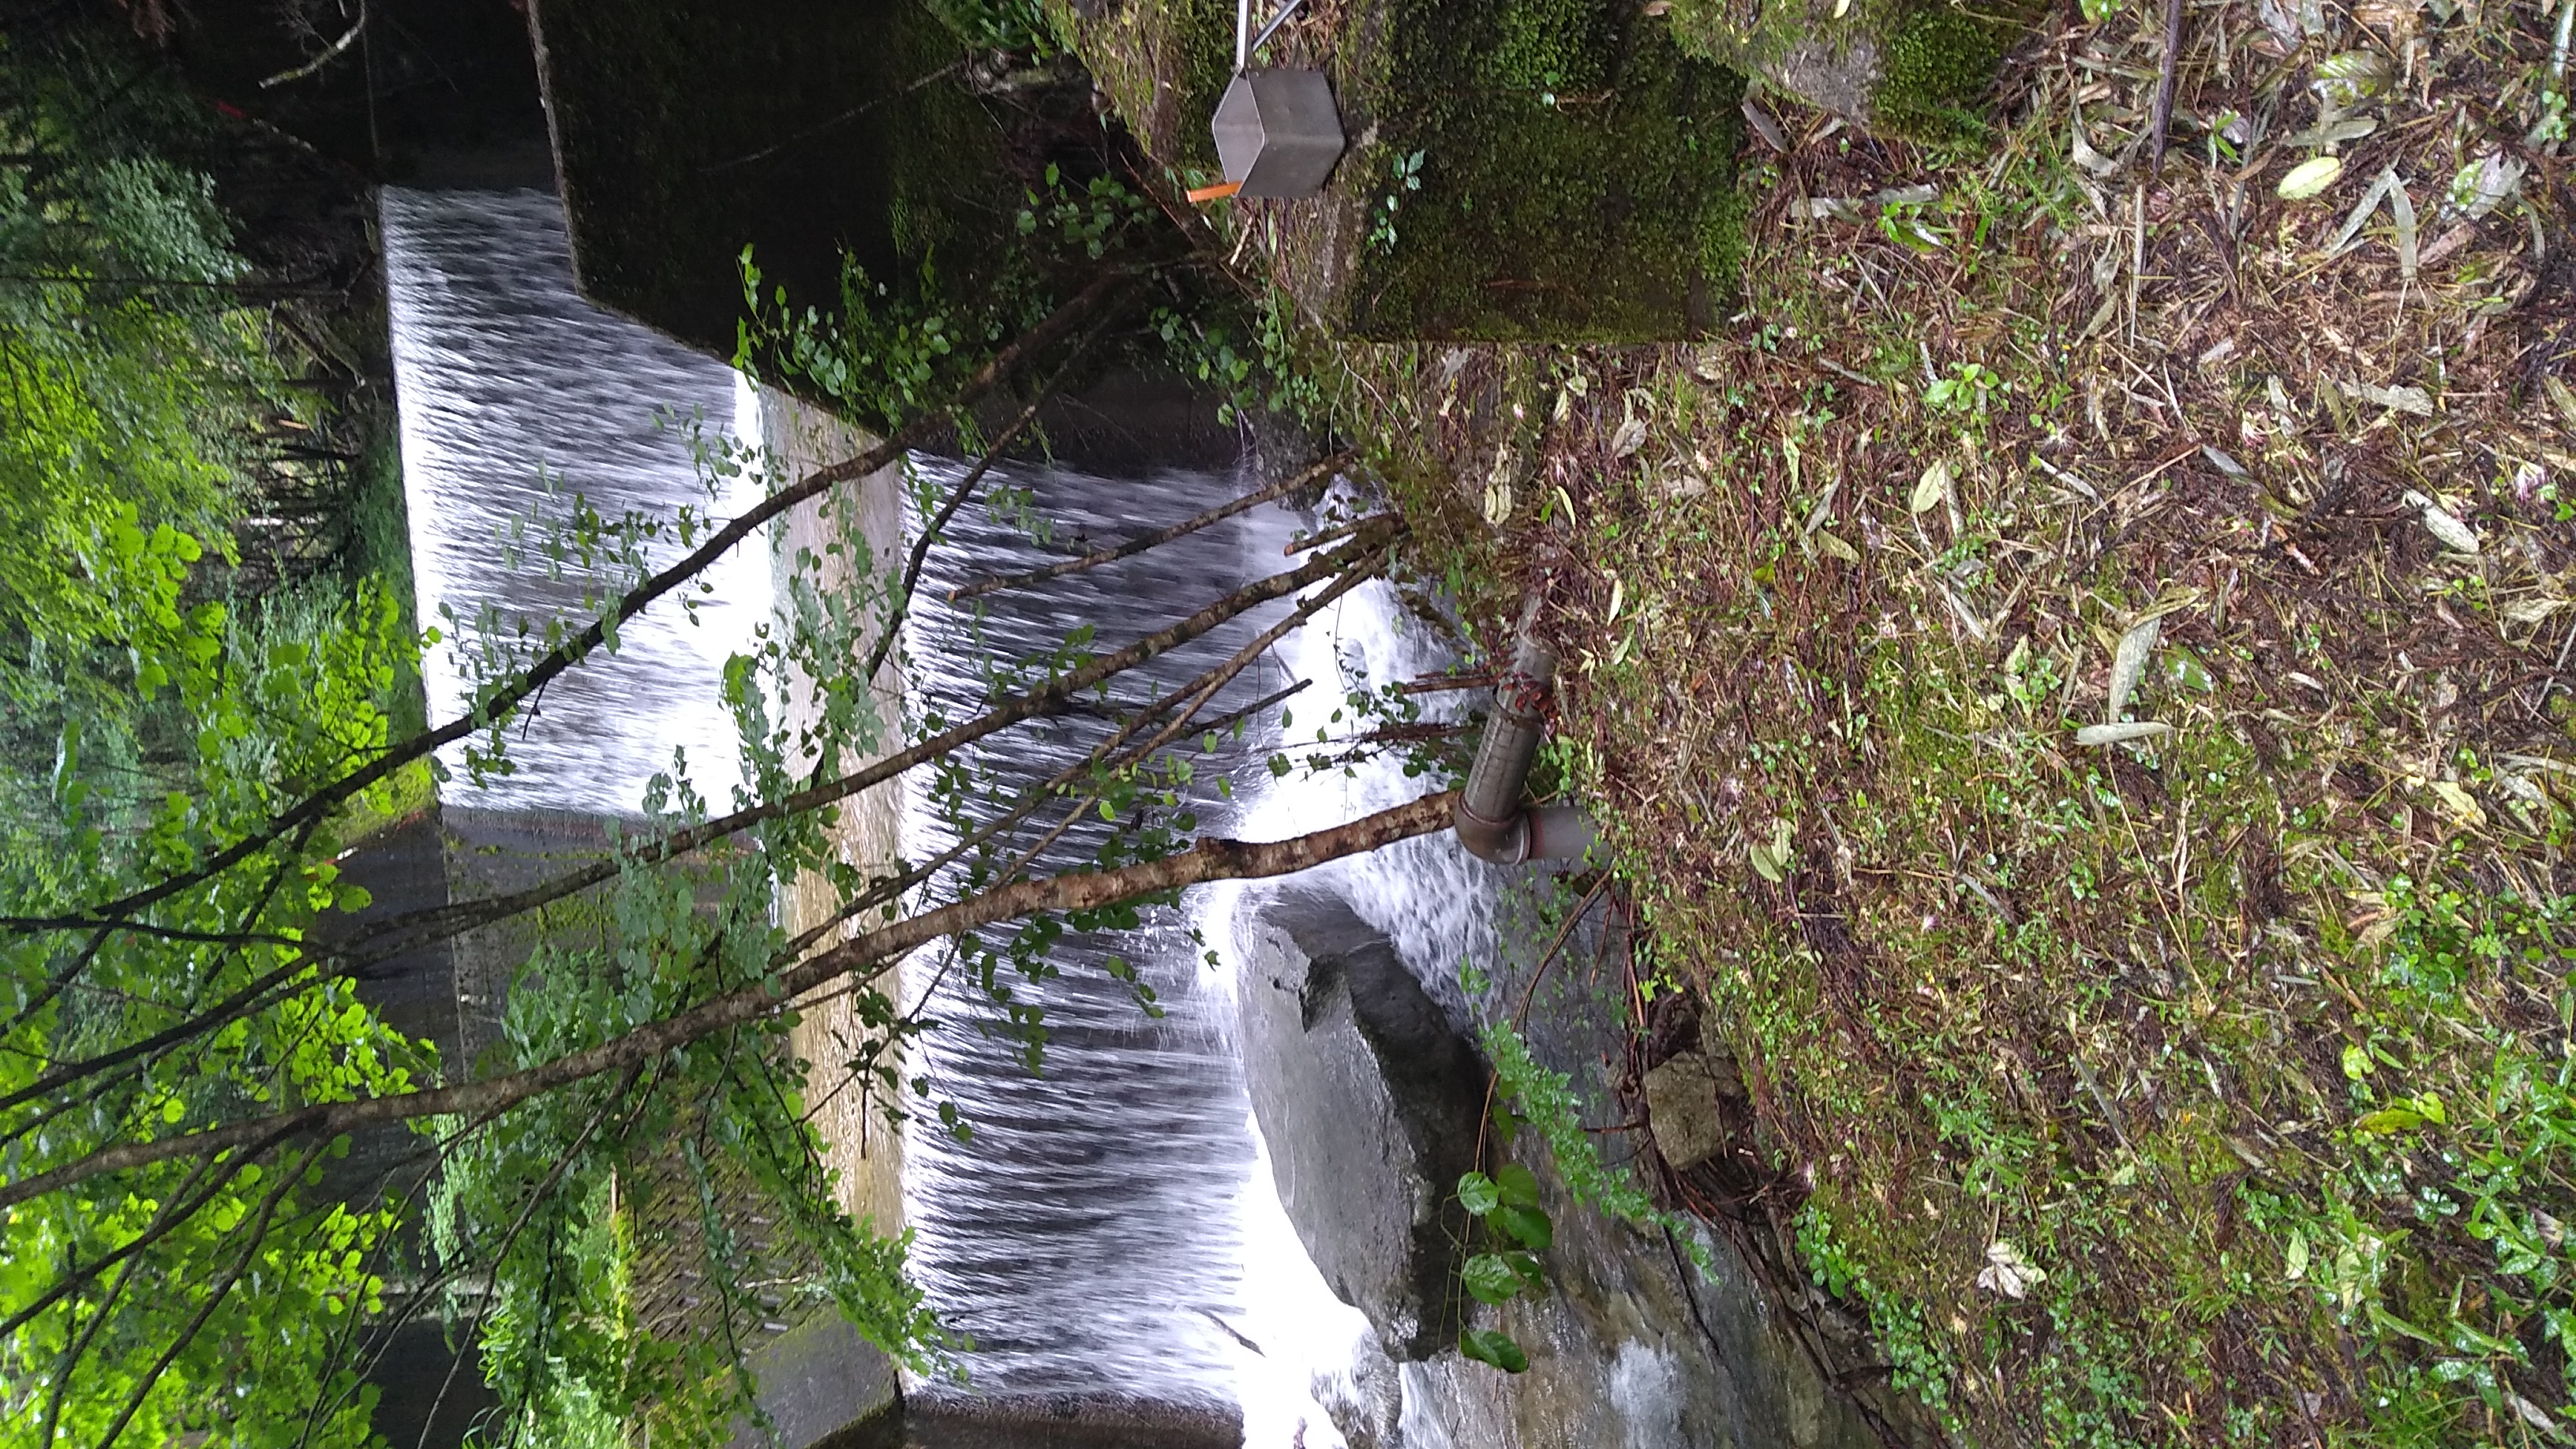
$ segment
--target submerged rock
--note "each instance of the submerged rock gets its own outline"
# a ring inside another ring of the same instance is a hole
[[[1299,890],[1273,898],[1262,910],[1239,1004],[1247,1085],[1287,1214],[1331,1290],[1366,1315],[1390,1357],[1420,1359],[1452,1342],[1459,1326],[1449,1303],[1469,1222],[1454,1196],[1455,1182],[1474,1165],[1484,1083],[1480,1065],[1385,939],[1333,895]]]

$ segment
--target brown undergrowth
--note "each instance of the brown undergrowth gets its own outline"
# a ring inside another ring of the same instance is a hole
[[[1395,465],[1427,557],[1490,628],[1534,579],[1566,659],[1558,763],[1596,803],[1642,917],[1648,989],[1693,999],[1742,1068],[1753,1193],[1797,1239],[1802,1268],[1872,1326],[1880,1369],[1974,1442],[2542,1443],[2571,1439],[2576,1128],[2567,968],[2576,943],[2576,669],[2576,276],[2552,12],[2372,4],[2350,12],[2238,2],[2189,10],[2168,156],[2149,165],[2162,16],[2135,10],[2058,28],[2017,61],[1994,134],[1937,147],[1875,138],[1765,97],[1787,149],[1757,152],[1744,309],[1713,344],[1653,351],[1438,349],[1353,355],[1400,443]],[[2333,154],[2340,174],[2313,197],[2280,194],[2294,167]]]

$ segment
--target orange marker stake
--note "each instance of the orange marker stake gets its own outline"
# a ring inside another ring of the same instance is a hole
[[[1200,203],[1227,198],[1238,193],[1242,185],[1241,181],[1230,181],[1214,185],[1187,190],[1186,197],[1191,203]]]

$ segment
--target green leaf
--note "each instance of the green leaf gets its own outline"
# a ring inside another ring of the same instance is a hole
[[[1520,1279],[1525,1289],[1534,1292],[1544,1287],[1545,1280],[1543,1268],[1539,1260],[1531,1253],[1518,1250],[1510,1250],[1499,1255]]]
[[[1544,1251],[1553,1244],[1552,1221],[1545,1212],[1533,1207],[1509,1204],[1501,1209],[1494,1220],[1511,1236],[1533,1251]]]
[[[355,885],[343,885],[337,893],[336,906],[343,913],[354,913],[365,909],[372,903],[372,896],[365,888]]]
[[[1508,1164],[1497,1170],[1496,1181],[1502,1202],[1523,1207],[1534,1207],[1538,1201],[1538,1184],[1531,1170],[1519,1164]]]
[[[1464,1357],[1516,1374],[1526,1371],[1528,1364],[1525,1354],[1511,1338],[1497,1330],[1468,1330],[1461,1333],[1459,1348]]]
[[[1780,883],[1785,879],[1780,863],[1772,857],[1768,845],[1756,844],[1748,847],[1748,856],[1757,873],[1772,883]]]
[[[2385,1108],[2365,1115],[2355,1122],[2356,1130],[2379,1135],[2389,1135],[2418,1128],[2425,1124],[2426,1117],[2409,1104]]]
[[[1471,1215],[1482,1217],[1494,1210],[1500,1200],[1496,1184],[1491,1178],[1480,1172],[1470,1171],[1460,1178],[1457,1187],[1457,1194],[1462,1204]]]
[[[1516,1296],[1524,1286],[1522,1278],[1502,1256],[1488,1253],[1476,1255],[1468,1260],[1462,1271],[1462,1281],[1468,1292],[1482,1302],[1498,1305]]]

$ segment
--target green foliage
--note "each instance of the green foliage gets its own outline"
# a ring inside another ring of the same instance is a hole
[[[1366,245],[1372,251],[1393,251],[1397,241],[1396,219],[1404,193],[1420,191],[1424,151],[1416,150],[1407,155],[1391,156],[1387,194],[1380,199],[1372,213],[1373,219]]]
[[[925,0],[925,7],[957,37],[978,50],[1023,54],[1043,60],[1063,49],[1040,0]]]
[[[2576,993],[2565,983],[2576,898],[2490,895],[2394,878],[2383,893],[2390,924],[2379,954],[2369,1035],[2342,1053],[2352,1121],[2337,1137],[2343,1160],[2324,1179],[2314,1206],[2273,1219],[2315,1300],[2372,1355],[2386,1425],[2409,1421],[2435,1433],[2465,1432],[2496,1414],[2519,1414],[2513,1400],[2534,1374],[2555,1371],[2558,1399],[2576,1397],[2576,1259],[2559,1224],[2576,1194],[2576,1068],[2554,1038],[2576,1020]],[[2524,985],[2546,991],[2555,1027],[2514,1029],[2493,1004]]]
[[[1858,1259],[1836,1238],[1831,1218],[1813,1203],[1801,1209],[1794,1223],[1798,1252],[1818,1285],[1835,1298],[1859,1304],[1867,1313],[1874,1341],[1889,1363],[1894,1386],[1912,1392],[1936,1412],[1946,1409],[1954,1365],[1950,1354],[1928,1325],[1921,1304],[1878,1288]],[[1944,1419],[1956,1428],[1957,1420]]]
[[[1908,10],[1888,46],[1884,70],[1874,102],[1878,119],[1894,128],[1936,138],[1982,134],[1986,128],[1971,108],[1993,83],[1998,64],[2021,30],[2011,15],[1988,15],[1931,2]]]
[[[889,1238],[840,1212],[802,1103],[805,1065],[787,1050],[793,1017],[782,1016],[669,1053],[638,1079],[537,1098],[478,1131],[457,1120],[436,1127],[459,1142],[431,1196],[436,1251],[462,1284],[479,1268],[491,1274],[482,1291],[453,1298],[450,1320],[479,1325],[482,1358],[510,1434],[613,1447],[632,1423],[648,1422],[657,1442],[711,1446],[727,1442],[733,1417],[755,1412],[742,1353],[763,1318],[831,1307],[906,1367],[930,1371],[945,1340],[902,1268],[910,1237]],[[500,1067],[532,1066],[615,1036],[768,971],[779,940],[766,921],[774,882],[764,858],[739,853],[698,871],[628,864],[596,908],[554,922],[512,986]],[[649,1222],[697,1248],[686,1263],[714,1300],[706,1322],[675,1336],[658,1335],[635,1320],[631,1286],[635,1225]],[[736,1221],[747,1199],[779,1213],[784,1231],[754,1239]],[[718,913],[699,909],[701,896],[725,902]]]
[[[225,550],[234,450],[258,415],[284,406],[257,316],[230,303],[230,288],[245,272],[211,199],[211,183],[150,156],[102,156],[82,148],[80,103],[12,66],[21,104],[0,114],[0,140],[44,163],[0,166],[0,636],[65,650],[119,637],[121,621],[148,604],[167,571],[129,545],[135,530],[177,529]]]
[[[1559,1176],[1576,1202],[1640,1227],[1669,1229],[1702,1272],[1710,1271],[1709,1253],[1683,1218],[1657,1207],[1632,1177],[1604,1165],[1592,1135],[1583,1129],[1580,1099],[1572,1091],[1569,1077],[1538,1064],[1520,1035],[1507,1022],[1496,1020],[1479,1027],[1479,1041],[1496,1075],[1496,1100],[1512,1105],[1519,1120],[1535,1130],[1548,1147]]]
[[[1629,1176],[1607,1168],[1581,1121],[1581,1105],[1566,1076],[1539,1065],[1511,1024],[1498,1019],[1481,1026],[1478,1038],[1495,1073],[1494,1118],[1501,1141],[1508,1148],[1521,1127],[1533,1127],[1548,1147],[1559,1176],[1577,1204],[1640,1226],[1665,1232],[1704,1275],[1714,1271],[1708,1248],[1686,1219],[1657,1207]],[[1460,1287],[1478,1302],[1494,1307],[1546,1289],[1540,1254],[1554,1246],[1554,1222],[1540,1204],[1540,1184],[1529,1167],[1509,1162],[1490,1175],[1474,1170],[1460,1177],[1455,1195],[1476,1224],[1479,1250],[1464,1261]],[[1467,1358],[1517,1374],[1527,1369],[1526,1355],[1508,1335],[1494,1328],[1464,1330],[1459,1349]]]

